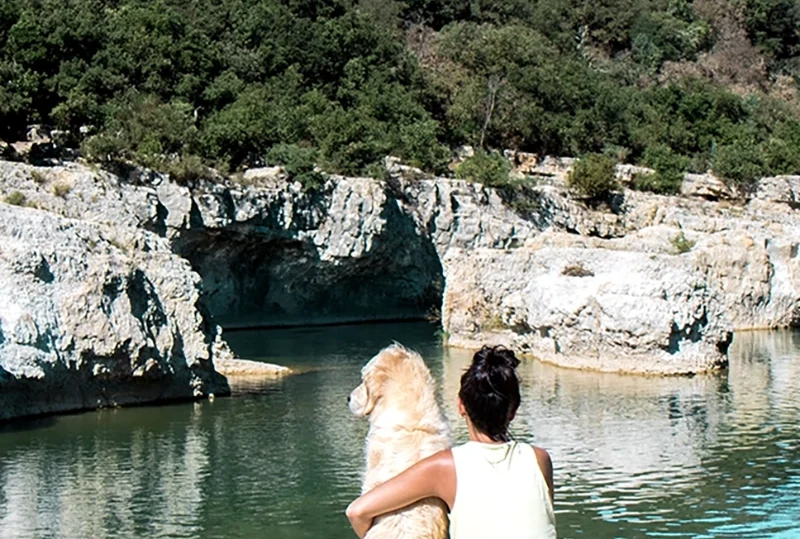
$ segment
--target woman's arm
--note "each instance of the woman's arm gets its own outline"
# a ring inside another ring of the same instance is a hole
[[[548,452],[542,448],[534,446],[534,449],[538,464],[547,484],[551,502],[554,503],[554,492],[553,469],[551,458]]]
[[[363,538],[371,526],[375,517],[406,506],[427,497],[437,497],[443,499],[451,508],[455,497],[455,468],[451,450],[444,450],[422,460],[398,475],[366,493],[350,504],[345,513],[359,538]]]

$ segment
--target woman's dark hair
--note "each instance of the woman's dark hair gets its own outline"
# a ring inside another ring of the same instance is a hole
[[[519,383],[515,370],[520,363],[513,351],[501,346],[490,347],[484,346],[474,355],[472,364],[462,376],[459,396],[473,425],[480,431],[495,441],[508,441],[508,426],[520,403]]]

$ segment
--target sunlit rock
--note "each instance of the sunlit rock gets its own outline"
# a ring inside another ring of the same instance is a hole
[[[451,344],[476,345],[485,335],[478,317],[454,310],[460,296],[489,299],[508,342],[534,346],[535,336],[525,327],[540,328],[538,307],[560,311],[571,305],[568,292],[573,285],[586,305],[598,297],[614,323],[599,329],[589,321],[563,326],[559,355],[548,358],[558,364],[638,372],[692,372],[722,365],[727,334],[734,329],[786,327],[800,324],[799,225],[795,214],[793,178],[764,179],[748,202],[730,202],[717,183],[692,190],[693,196],[665,196],[622,189],[600,204],[587,204],[572,197],[564,181],[574,160],[514,154],[514,163],[523,169],[512,188],[493,188],[460,180],[432,177],[387,158],[387,180],[328,176],[319,191],[305,191],[299,183],[265,177],[257,181],[219,178],[179,185],[160,174],[134,169],[120,176],[75,163],[45,168],[0,161],[0,184],[6,192],[20,191],[29,206],[67,217],[108,225],[149,230],[167,240],[173,252],[189,261],[202,280],[202,305],[225,327],[277,325],[443,317]],[[647,328],[650,344],[637,344],[638,351],[660,350],[644,362],[632,363],[611,350],[631,348],[625,328]],[[630,282],[653,292],[641,303],[651,307],[632,309],[603,295],[621,285],[620,297],[637,298]],[[583,339],[588,331],[600,331],[589,339],[608,358],[591,362]],[[512,304],[495,273],[515,286],[514,316],[499,307]],[[545,308],[526,298],[552,289],[565,294],[550,294]],[[617,169],[622,180],[648,170],[624,166]],[[558,268],[545,265],[547,260],[564,262]],[[658,297],[665,289],[669,300]]]
[[[682,195],[687,196],[701,197],[715,200],[720,199],[730,199],[736,197],[737,193],[727,185],[720,179],[708,173],[704,174],[693,174],[687,173],[684,176],[680,191]]]
[[[715,288],[690,255],[659,254],[626,250],[614,240],[591,240],[561,233],[544,236],[532,244],[513,250],[451,251],[445,259],[446,283],[443,312],[443,326],[452,345],[475,348],[485,343],[506,345],[558,365],[612,372],[630,372],[646,374],[676,374],[713,370],[725,365],[733,327]]]
[[[37,210],[0,204],[0,418],[197,397],[210,393],[226,394],[227,381],[213,370],[213,359],[231,356],[216,327],[196,307],[200,298],[199,280],[186,261],[171,253],[167,243],[150,233],[131,227],[111,227],[63,218]]]
[[[762,178],[758,183],[755,194],[756,198],[767,201],[787,204],[793,208],[800,208],[800,176],[783,175],[785,176],[779,176]]]

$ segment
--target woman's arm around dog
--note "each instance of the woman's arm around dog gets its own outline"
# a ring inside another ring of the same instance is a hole
[[[451,509],[455,500],[456,484],[455,466],[451,450],[447,449],[425,458],[398,475],[366,493],[350,504],[345,513],[358,537],[363,539],[376,516],[401,508],[425,498],[432,497],[441,498]]]

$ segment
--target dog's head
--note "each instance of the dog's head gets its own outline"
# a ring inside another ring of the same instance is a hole
[[[362,383],[352,391],[348,398],[349,407],[352,413],[359,417],[370,416],[378,408],[382,408],[387,402],[400,409],[413,409],[414,402],[406,402],[432,393],[433,382],[428,370],[420,356],[398,344],[393,344],[383,349],[362,368]]]

